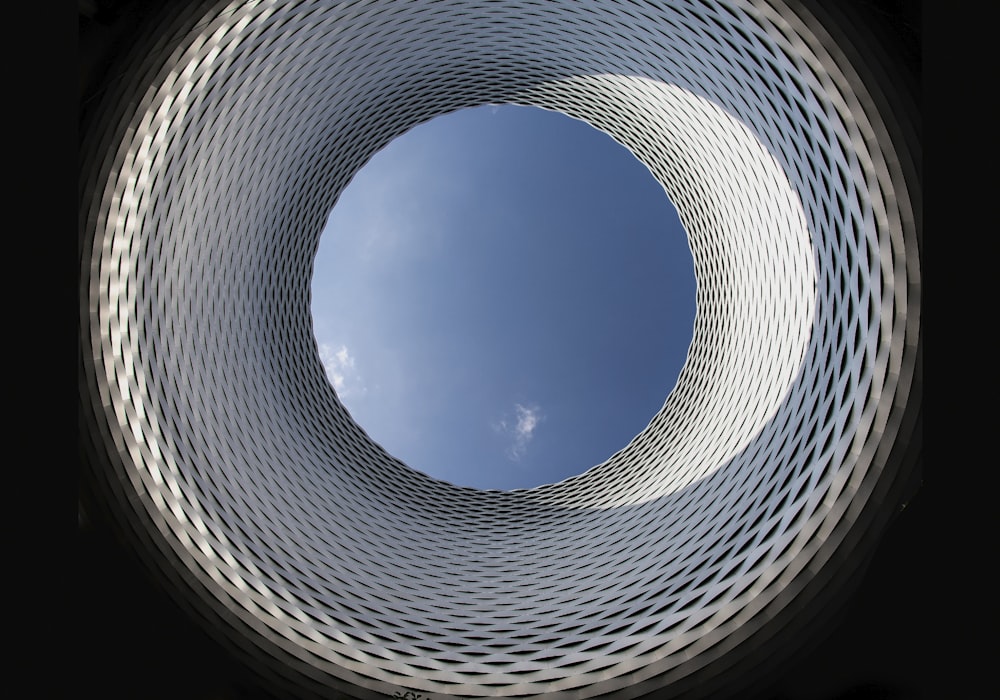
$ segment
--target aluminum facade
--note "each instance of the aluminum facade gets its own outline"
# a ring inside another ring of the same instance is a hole
[[[279,683],[319,695],[458,697],[588,697],[694,693],[788,628],[850,571],[850,552],[868,545],[892,500],[919,390],[918,190],[905,171],[909,156],[879,103],[817,20],[802,7],[774,2],[445,2],[207,2],[166,14],[160,37],[131,58],[131,71],[104,99],[81,159],[81,419],[88,484],[171,587]],[[580,118],[614,137],[647,165],[676,206],[689,236],[698,287],[694,337],[676,387],[646,428],[609,460],[560,483],[517,492],[480,491],[433,480],[390,456],[355,424],[327,382],[312,332],[309,297],[312,262],[327,215],[353,174],[388,141],[436,115],[487,103],[531,104]]]

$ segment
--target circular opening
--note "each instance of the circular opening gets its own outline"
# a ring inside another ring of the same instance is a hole
[[[614,139],[579,120],[535,107],[490,105],[453,112],[420,125],[393,141],[356,174],[330,215],[315,261],[312,285],[313,329],[328,378],[345,406],[374,440],[415,469],[451,483],[485,489],[528,488],[565,479],[607,459],[646,427],[674,386],[691,344],[695,312],[695,283],[691,250],[674,206],[646,167]]]

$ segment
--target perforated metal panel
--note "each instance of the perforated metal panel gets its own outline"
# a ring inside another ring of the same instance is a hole
[[[428,697],[638,695],[659,688],[691,689],[682,681],[734,663],[749,647],[778,633],[790,610],[809,603],[813,579],[827,579],[880,507],[911,386],[918,340],[919,276],[912,205],[881,115],[847,62],[804,11],[773,2],[445,2],[235,2],[175,16],[105,105],[83,158],[81,225],[81,412],[90,481],[173,584],[253,658],[308,692],[377,697],[410,691]],[[328,213],[353,174],[392,138],[439,114],[487,103],[531,104],[582,119],[614,137],[646,164],[678,208],[693,253],[698,290],[694,340],[676,387],[646,428],[609,460],[563,482],[522,491],[482,491],[450,485],[410,469],[373,442],[343,408],[326,379],[311,328],[309,289],[313,260]]]

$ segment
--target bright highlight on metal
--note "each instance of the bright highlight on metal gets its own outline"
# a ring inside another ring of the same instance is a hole
[[[81,416],[88,483],[169,586],[267,676],[303,695],[462,697],[634,697],[657,690],[667,696],[722,684],[726,671],[786,632],[841,579],[849,552],[866,544],[895,482],[918,387],[919,279],[912,184],[899,168],[905,158],[867,89],[813,17],[781,2],[443,1],[435,2],[235,2],[174,11],[106,100],[81,159]],[[393,459],[354,423],[327,382],[312,332],[309,294],[313,260],[327,216],[346,184],[374,153],[413,126],[446,112],[489,103],[517,103],[552,109],[586,121],[628,147],[662,183],[688,231],[697,282],[697,316],[689,357],[674,390],[644,430],[609,460],[561,483],[513,492],[480,491],[436,481]]]

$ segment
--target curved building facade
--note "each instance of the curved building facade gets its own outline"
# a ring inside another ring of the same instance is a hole
[[[92,109],[82,153],[80,227],[81,431],[87,491],[172,592],[275,685],[294,695],[377,697],[669,697],[723,689],[729,676],[776,652],[836,594],[874,546],[908,476],[907,450],[920,400],[919,150],[907,115],[831,19],[784,0],[640,2],[510,1],[339,2],[254,0],[171,6],[122,64],[125,68]],[[411,470],[369,438],[328,385],[311,328],[310,281],[320,234],[339,193],[373,154],[407,129],[443,113],[489,103],[531,104],[582,119],[628,147],[664,187],[687,229],[697,278],[697,315],[689,356],[673,391],[645,429],[607,461],[558,484],[507,492],[460,488]]]

